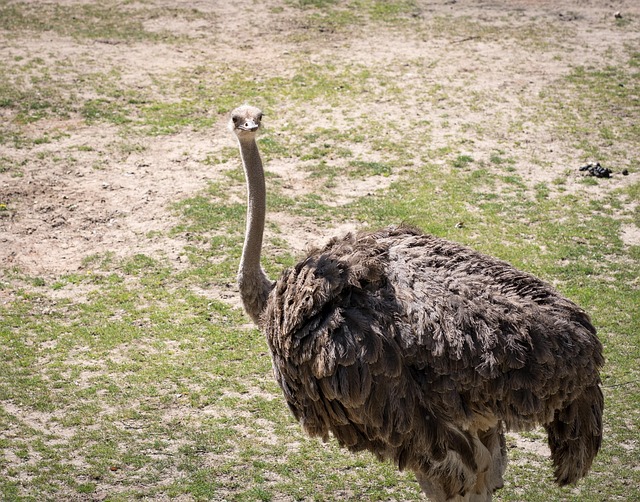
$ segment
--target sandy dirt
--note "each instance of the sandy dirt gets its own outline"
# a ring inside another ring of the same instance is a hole
[[[29,275],[48,276],[77,271],[88,256],[109,251],[120,257],[136,254],[163,255],[178,263],[184,241],[162,235],[177,223],[167,204],[198,192],[220,173],[202,161],[207,155],[234,144],[225,127],[226,117],[220,115],[216,128],[203,132],[182,131],[168,136],[134,138],[142,152],[123,153],[121,144],[127,141],[117,127],[100,124],[89,125],[77,116],[64,121],[41,120],[25,127],[31,138],[55,133],[62,138],[24,150],[0,144],[0,156],[24,165],[21,177],[9,172],[0,173],[0,200],[7,208],[0,219],[0,260],[4,267],[16,267]],[[284,35],[308,30],[300,11],[285,4],[276,16],[269,2],[254,6],[253,2],[190,2],[192,7],[212,14],[206,19],[159,18],[144,25],[147,30],[162,29],[204,41],[186,48],[140,42],[129,44],[78,41],[52,32],[15,43],[5,38],[0,47],[0,58],[31,57],[40,53],[45,61],[73,57],[88,70],[113,66],[124,70],[123,80],[137,86],[150,86],[155,74],[167,74],[216,60],[222,65],[259,60],[260,71],[269,66],[286,75],[289,53],[303,51],[311,61],[321,62],[333,57],[368,65],[392,65],[424,54],[438,62],[432,74],[424,76],[398,66],[400,85],[410,87],[425,81],[464,81],[465,74],[474,74],[473,91],[504,89],[504,103],[493,114],[515,114],[513,104],[520,93],[533,95],[550,80],[566,71],[567,62],[554,60],[554,50],[541,59],[539,52],[528,54],[519,44],[506,51],[504,40],[431,38],[391,37],[387,30],[355,34],[351,39],[343,33],[323,33],[328,43],[313,47],[309,40],[297,45]],[[576,36],[565,42],[573,48],[571,64],[589,64],[622,49],[627,41],[612,28],[611,20],[617,10],[627,15],[639,15],[640,6],[633,1],[591,2],[510,2],[508,8],[496,2],[439,2],[421,2],[418,14],[426,19],[435,15],[473,16],[483,20],[500,20],[507,10],[524,22],[536,17],[553,22],[562,19]],[[544,131],[531,130],[529,141],[532,157],[572,156],[560,138],[543,137]],[[290,159],[277,159],[267,168],[289,178],[292,190],[314,190],[314,186]],[[303,250],[308,243],[308,228],[297,217],[282,218],[281,225],[290,226],[291,246]],[[434,130],[432,141],[436,145],[454,132],[456,115],[467,112],[461,103],[461,109],[434,110],[436,116],[444,113],[455,123],[447,131]],[[336,201],[343,204],[364,191],[385,187],[352,184],[336,192]],[[550,179],[555,175],[523,162],[516,166],[523,176],[533,182]],[[402,119],[393,104],[385,103],[382,95],[375,114]],[[488,151],[505,146],[487,141],[473,148]],[[637,229],[627,228],[625,238],[633,242],[638,240]],[[244,41],[241,33],[251,33],[260,31],[260,42],[250,36]],[[12,122],[11,111],[2,110],[4,122]],[[151,232],[157,232],[158,238],[144,238]],[[60,157],[74,158],[71,162],[60,161]],[[154,3],[172,6],[172,1]]]

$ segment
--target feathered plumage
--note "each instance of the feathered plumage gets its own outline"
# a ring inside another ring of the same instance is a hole
[[[546,283],[502,261],[408,227],[390,227],[374,233],[348,234],[310,252],[306,258],[271,284],[261,270],[241,270],[240,277],[263,277],[252,291],[264,291],[256,320],[265,334],[272,354],[274,371],[291,411],[310,435],[328,439],[330,434],[351,451],[367,450],[416,473],[421,489],[434,500],[490,500],[494,490],[501,487],[506,461],[504,430],[528,429],[540,423],[547,429],[557,483],[573,483],[586,474],[601,444],[603,399],[598,369],[603,365],[602,348],[587,314]],[[253,135],[237,134],[248,178],[255,177],[256,164],[248,161],[246,142],[255,142]],[[257,115],[257,109],[245,106],[235,110],[232,125]],[[262,232],[264,223],[249,217],[248,234]],[[257,193],[249,182],[249,198]],[[257,308],[245,302],[249,313]]]

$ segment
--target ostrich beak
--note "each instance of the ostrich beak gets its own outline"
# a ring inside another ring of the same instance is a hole
[[[259,128],[259,124],[251,118],[247,118],[244,123],[242,123],[237,126],[238,129],[251,132],[255,131]]]

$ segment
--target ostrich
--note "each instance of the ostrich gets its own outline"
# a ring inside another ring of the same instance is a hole
[[[505,430],[527,430],[541,423],[547,431],[556,482],[561,486],[574,483],[587,474],[601,444],[603,400],[598,373],[603,364],[602,347],[587,314],[546,283],[502,261],[407,226],[391,226],[375,232],[349,233],[315,249],[273,283],[261,268],[260,260],[266,208],[264,170],[255,138],[263,117],[260,109],[244,104],[232,112],[230,127],[237,137],[248,187],[248,203],[246,233],[238,275],[238,284],[245,311],[264,333],[272,355],[274,375],[295,418],[309,435],[327,440],[331,433],[341,446],[353,451],[369,450],[379,459],[392,461],[401,469],[412,469],[423,492],[433,501],[489,501],[502,484],[506,461]]]

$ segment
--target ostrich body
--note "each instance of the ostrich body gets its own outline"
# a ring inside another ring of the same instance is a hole
[[[255,138],[262,116],[259,109],[244,105],[233,111],[230,127],[237,136],[248,185],[247,231],[238,278],[244,308],[265,335],[272,354],[274,373],[291,410],[308,434],[326,439],[332,434],[340,445],[353,451],[370,450],[380,459],[414,471],[422,490],[434,501],[490,501],[494,491],[502,486],[506,463],[505,430],[525,430],[541,424],[546,428],[557,484],[571,484],[586,475],[601,444],[603,399],[598,369],[603,365],[602,347],[585,312],[546,283],[503,262],[460,245],[404,226],[389,227],[374,233],[348,234],[310,252],[297,266],[284,271],[276,283],[269,280],[259,264],[265,216],[265,186],[263,169]]]

